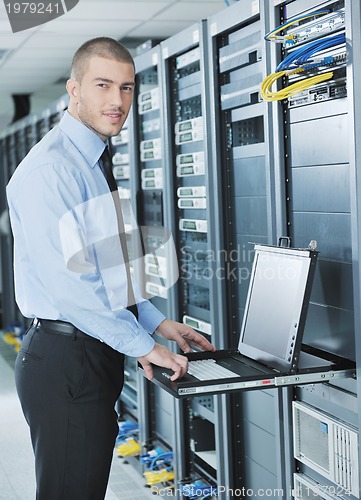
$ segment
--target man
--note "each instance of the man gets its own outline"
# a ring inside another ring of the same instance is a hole
[[[151,303],[140,296],[136,284],[131,282],[118,230],[119,222],[115,199],[109,188],[111,181],[103,173],[106,162],[104,154],[107,139],[119,133],[131,107],[134,90],[134,62],[128,51],[115,40],[103,37],[91,40],[82,45],[74,55],[71,74],[66,86],[69,97],[69,106],[60,123],[36,145],[18,167],[8,185],[7,192],[14,243],[14,263],[16,299],[23,316],[35,319],[25,335],[16,363],[16,383],[24,414],[30,426],[36,466],[37,500],[102,500],[105,494],[114,444],[118,430],[117,417],[114,406],[122,388],[124,355],[138,357],[148,379],[152,379],[152,364],[172,369],[174,381],[187,371],[187,358],[170,351],[153,340],[152,333],[176,342],[182,351],[189,352],[192,345],[205,350],[215,350],[207,340],[186,325],[166,319]],[[108,235],[117,233],[116,246]],[[129,301],[133,293],[136,306]],[[122,257],[113,258],[118,251]]]

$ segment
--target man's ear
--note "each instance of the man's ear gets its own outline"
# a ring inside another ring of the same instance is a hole
[[[66,89],[70,97],[76,99],[79,91],[79,84],[76,80],[72,79],[68,79],[67,83],[66,84]]]

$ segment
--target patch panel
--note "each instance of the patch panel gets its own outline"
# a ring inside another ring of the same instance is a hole
[[[287,48],[293,47],[307,41],[307,42],[324,35],[328,35],[344,28],[345,24],[345,8],[330,13],[294,28],[292,28],[286,31],[284,45]]]
[[[288,104],[289,108],[296,108],[294,107],[325,101],[338,98],[347,97],[347,87],[345,77],[337,80],[333,80],[329,82],[320,84],[305,90],[296,95],[289,97]]]

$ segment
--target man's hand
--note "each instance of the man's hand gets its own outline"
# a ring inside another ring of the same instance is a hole
[[[187,353],[192,352],[191,345],[205,351],[215,351],[216,349],[204,336],[198,333],[190,327],[182,323],[173,321],[166,319],[160,323],[155,333],[168,340],[175,341],[183,352]]]
[[[146,376],[149,381],[153,378],[153,373],[152,364],[170,369],[175,373],[169,379],[173,381],[183,376],[187,371],[188,365],[188,361],[186,357],[178,354],[173,353],[165,346],[156,343],[153,349],[146,355],[138,358],[138,360],[143,367]]]
[[[168,340],[175,341],[183,352],[187,353],[192,352],[192,345],[202,350],[215,351],[215,347],[204,337],[185,324],[165,319],[156,330],[157,335]],[[185,356],[173,353],[163,345],[156,344],[151,352],[145,356],[139,357],[138,360],[142,365],[147,378],[150,380],[153,378],[153,373],[152,364],[170,369],[174,372],[170,380],[175,380],[182,377],[187,372],[188,366],[188,360]]]

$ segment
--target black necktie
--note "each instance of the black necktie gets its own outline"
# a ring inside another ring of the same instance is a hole
[[[100,167],[105,177],[111,192],[117,216],[118,227],[118,231],[125,264],[127,277],[128,291],[128,302],[127,309],[131,311],[138,320],[138,311],[136,303],[131,278],[129,263],[129,259],[127,247],[125,231],[120,199],[116,182],[113,173],[112,163],[108,147],[106,146],[100,158]]]

